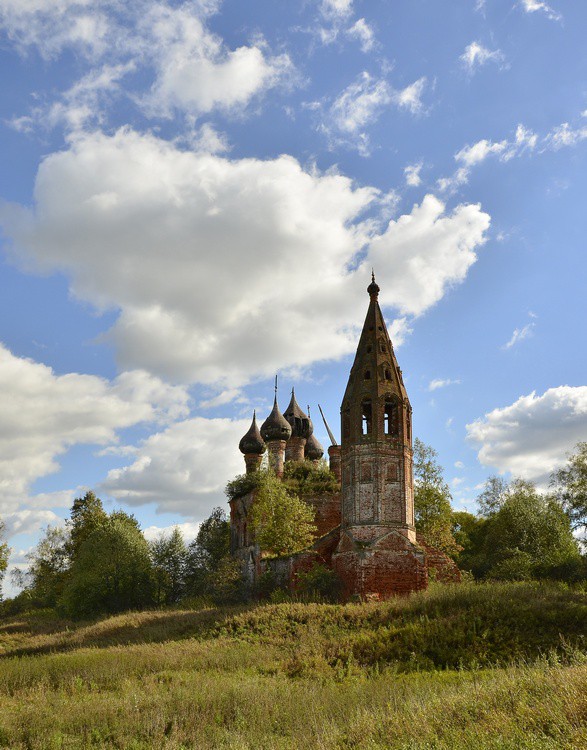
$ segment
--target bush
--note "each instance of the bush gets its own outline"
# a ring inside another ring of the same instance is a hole
[[[315,563],[307,572],[301,572],[296,575],[296,592],[300,594],[303,599],[314,601],[324,601],[335,602],[339,600],[342,588],[342,583],[334,571],[319,563]]]
[[[335,493],[340,491],[340,484],[333,473],[330,470],[326,462],[323,460],[316,464],[307,461],[293,462],[286,462],[284,469],[283,483],[289,491],[302,496],[306,496],[324,493]]]
[[[225,493],[230,501],[243,496],[256,489],[262,484],[267,473],[266,471],[261,470],[248,474],[239,475],[226,484]]]

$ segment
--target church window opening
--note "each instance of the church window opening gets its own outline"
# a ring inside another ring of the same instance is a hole
[[[409,412],[407,415],[407,425],[406,423],[407,431],[407,439],[411,441],[411,415]]]
[[[388,401],[385,403],[384,416],[384,432],[386,435],[397,436],[399,429],[399,411],[397,402],[393,401]]]
[[[391,379],[391,371],[388,369],[386,369],[385,372],[385,380],[390,381]]]
[[[372,346],[370,345],[368,345],[366,349],[367,354],[368,353],[371,353],[372,349]]]
[[[369,380],[371,378],[371,374],[370,370],[366,370],[364,373],[364,378],[365,380]]]
[[[365,435],[371,434],[372,430],[372,405],[370,399],[364,399],[361,405],[362,417],[361,423],[362,425],[362,434]]]

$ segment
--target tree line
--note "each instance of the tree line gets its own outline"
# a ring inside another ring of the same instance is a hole
[[[540,492],[533,483],[516,477],[509,482],[498,476],[489,477],[477,499],[478,511],[477,515],[464,511],[454,511],[451,506],[452,498],[434,449],[416,439],[414,446],[415,506],[417,529],[429,543],[441,549],[454,558],[461,570],[469,572],[475,579],[516,580],[551,578],[572,582],[587,579],[587,557],[582,553],[580,539],[584,539],[587,528],[587,443],[577,444],[566,465],[551,475],[548,492]]]
[[[75,499],[64,527],[48,527],[36,547],[27,556],[27,568],[13,571],[14,581],[23,591],[2,605],[3,612],[13,612],[32,607],[51,607],[67,617],[81,618],[131,609],[174,605],[199,596],[217,602],[235,602],[251,595],[244,585],[239,564],[230,554],[230,525],[224,509],[216,508],[200,526],[196,538],[188,545],[178,528],[147,542],[135,517],[119,509],[107,514],[100,499],[91,491]],[[578,443],[565,466],[551,476],[550,491],[544,494],[527,480],[490,477],[477,499],[479,512],[453,511],[451,494],[435,450],[416,438],[414,445],[415,508],[417,532],[431,545],[448,553],[465,573],[476,579],[513,580],[551,578],[575,582],[587,579],[587,560],[575,535],[587,532],[587,443]],[[266,471],[235,478],[226,488],[229,498],[256,488],[257,494],[251,521],[255,537],[265,556],[289,555],[310,545],[316,532],[311,509],[303,500],[304,492],[336,491],[337,485],[326,464],[314,468],[306,462],[288,466],[283,483]],[[332,572],[316,569],[306,582],[310,589],[333,588]],[[9,547],[0,540],[0,584],[7,566]]]
[[[150,542],[143,535],[136,517],[119,509],[107,514],[100,499],[91,491],[75,499],[64,527],[49,527],[37,545],[27,556],[27,569],[13,571],[14,584],[22,588],[22,592],[2,605],[7,613],[30,608],[54,608],[62,615],[74,618],[86,618],[101,614],[157,606],[173,605],[189,597],[204,597],[229,602],[240,595],[240,569],[229,553],[230,528],[226,513],[220,508],[215,508],[210,516],[200,525],[196,539],[187,546],[178,527]]]

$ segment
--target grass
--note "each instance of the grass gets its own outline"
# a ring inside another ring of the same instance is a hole
[[[0,621],[0,746],[13,749],[76,748],[269,749],[316,748],[326,750],[394,748],[405,750],[587,749],[587,661],[584,642],[587,626],[587,595],[559,587],[522,584],[448,586],[389,603],[360,605],[290,604],[131,613],[88,623],[59,622],[48,612]]]

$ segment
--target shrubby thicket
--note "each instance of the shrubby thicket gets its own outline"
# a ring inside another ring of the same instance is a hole
[[[2,603],[1,613],[17,612],[29,608],[53,608],[67,617],[84,618],[131,609],[170,606],[201,598],[217,603],[239,602],[254,594],[245,588],[240,564],[230,556],[230,524],[224,509],[216,508],[200,526],[196,538],[188,545],[178,529],[147,542],[135,518],[121,510],[107,514],[100,499],[92,491],[74,501],[64,528],[49,528],[28,557],[26,569],[13,571],[14,582],[23,589],[19,595]],[[553,474],[549,493],[540,493],[532,483],[518,479],[508,481],[490,476],[478,498],[478,514],[452,510],[451,495],[435,450],[416,439],[414,445],[415,507],[418,534],[454,558],[460,568],[479,580],[515,580],[556,579],[573,583],[587,580],[587,562],[577,538],[587,530],[587,443],[579,443],[563,468]],[[238,477],[226,486],[229,499],[257,490],[250,524],[264,556],[288,555],[310,546],[316,533],[311,507],[302,499],[315,493],[338,491],[338,484],[325,463],[318,466],[303,463],[287,465],[283,483],[265,470]],[[328,569],[318,566],[297,580],[299,597],[336,600],[339,584]],[[3,525],[0,519],[0,585],[7,567],[9,547],[2,540]]]

